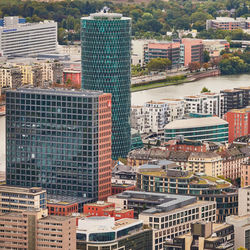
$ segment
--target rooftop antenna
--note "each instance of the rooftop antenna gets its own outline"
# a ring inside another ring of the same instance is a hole
[[[103,13],[109,13],[107,12],[111,9],[106,6],[105,5],[101,11]]]

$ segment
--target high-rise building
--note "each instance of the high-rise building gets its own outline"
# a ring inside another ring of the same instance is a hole
[[[228,122],[229,126],[228,125],[229,133],[229,142],[232,143],[236,138],[250,134],[250,108],[245,108],[241,109],[234,109],[229,111],[224,115],[224,119]]]
[[[221,90],[220,92],[224,97],[224,113],[225,113],[232,109],[239,109],[244,107],[244,91],[241,89],[227,89],[225,90]]]
[[[6,158],[6,180],[8,185],[12,185],[24,187],[41,187],[47,190],[48,195],[62,195],[103,200],[111,194],[111,94],[105,94],[100,91],[67,90],[30,88],[22,88],[14,91],[8,91],[6,94],[6,125],[7,129],[6,134],[7,153]]]
[[[131,104],[130,87],[130,65],[131,43],[131,19],[115,13],[106,13],[103,12],[92,14],[88,17],[82,17],[81,22],[82,64],[82,89],[98,90],[112,94],[112,159],[117,159],[120,157],[126,157],[130,149],[130,108]]]

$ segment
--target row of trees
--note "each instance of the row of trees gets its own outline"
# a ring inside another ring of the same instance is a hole
[[[225,0],[203,1],[198,1],[194,3],[192,0],[180,1],[163,1],[159,0],[153,1],[148,4],[135,4],[137,3],[124,4],[98,0],[89,1],[81,0],[54,2],[21,1],[15,0],[0,0],[0,16],[15,15],[26,17],[29,22],[35,22],[47,19],[52,19],[58,22],[59,26],[59,43],[65,43],[71,41],[80,39],[80,17],[101,10],[106,4],[112,11],[124,14],[132,18],[133,23],[132,30],[133,35],[138,38],[144,37],[151,38],[151,37],[167,39],[166,34],[167,31],[173,31],[179,29],[196,29],[202,32],[200,37],[217,38],[224,38],[229,35],[226,33],[213,33],[213,31],[205,32],[205,26],[206,20],[218,16],[218,11],[228,9],[232,7],[236,9],[236,16],[245,16],[249,15],[250,0]],[[245,38],[242,34],[238,36]]]

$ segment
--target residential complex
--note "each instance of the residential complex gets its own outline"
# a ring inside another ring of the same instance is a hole
[[[62,195],[103,200],[111,194],[111,94],[104,94],[99,91],[51,89],[27,88],[22,88],[17,90],[8,91],[6,95],[6,125],[7,129],[6,133],[7,153],[6,180],[8,185],[12,185],[24,187],[41,187],[47,190],[47,193],[51,195]]]
[[[44,190],[41,188],[32,187],[32,188],[15,187],[11,186],[0,185],[0,214],[4,213],[15,212],[20,212],[24,210],[46,210],[46,206],[47,200],[46,190]]]
[[[201,220],[214,222],[216,219],[216,203],[211,201],[197,201],[195,197],[189,196],[166,194],[143,192],[127,191],[123,193],[115,196],[108,197],[108,200],[114,202],[121,207],[126,208],[131,207],[140,208],[142,212],[139,215],[139,219],[143,221],[147,225],[153,229],[153,250],[163,249],[163,244],[167,238],[173,238],[177,236],[190,231],[192,222]]]
[[[234,226],[227,224],[217,224],[210,222],[204,222],[202,221],[191,224],[191,232],[186,234],[175,237],[173,240],[168,240],[164,245],[163,250],[171,250],[176,249],[174,250],[183,249],[187,250],[200,249],[207,249],[220,250],[218,249],[227,250],[233,250],[235,245],[234,244],[235,240],[234,235]]]
[[[236,18],[236,19],[228,17],[216,17],[216,19],[212,20],[207,20],[206,23],[206,29],[216,29],[229,30],[246,29],[250,29],[250,20],[249,16],[246,20],[246,18]]]
[[[223,170],[222,175],[224,178],[228,178],[232,180],[232,181],[236,181],[237,178],[240,178],[244,176],[242,174],[243,164],[247,161],[248,157],[245,153],[241,152],[237,147],[232,147],[228,149],[227,149],[217,153],[217,154],[221,156],[222,160],[222,164]]]
[[[164,136],[165,142],[176,138],[176,136],[184,136],[185,139],[195,140],[208,141],[221,142],[225,143],[228,142],[228,122],[225,121],[217,117],[210,117],[206,118],[196,118],[181,120],[176,120],[166,125],[164,129]]]
[[[130,142],[131,138],[130,133],[130,109],[131,105],[130,94],[130,68],[131,34],[131,18],[123,17],[121,14],[100,12],[100,13],[91,14],[89,17],[83,17],[81,20],[82,72],[82,89],[100,90],[106,93],[112,93],[112,159],[117,160],[120,156],[125,158],[130,150]]]
[[[20,87],[22,84],[22,76],[21,72],[19,68],[14,66],[9,66],[5,65],[0,67],[0,89],[4,89]]]
[[[214,115],[220,117],[224,114],[224,98],[222,94],[218,93],[213,93],[207,92],[209,93],[203,93],[199,95],[193,96],[186,96],[184,97],[185,109],[185,113],[190,114],[188,113],[208,114]]]
[[[191,152],[190,156],[189,156],[187,165],[186,170],[187,170],[194,173],[203,173],[209,176],[215,177],[224,175],[223,174],[223,169],[222,158],[220,155],[213,152]]]
[[[224,116],[224,118],[228,123],[229,143],[232,143],[236,138],[244,136],[250,134],[250,106],[249,108],[237,109],[229,110]]]
[[[197,200],[216,201],[217,205],[216,220],[220,222],[225,220],[225,217],[231,214],[237,214],[238,210],[238,196],[237,189],[228,182],[218,178],[205,175],[200,173],[194,174],[191,172],[184,170],[180,170],[177,166],[172,163],[167,164],[162,163],[148,164],[143,165],[138,168],[137,177],[137,189],[145,191],[184,195],[192,195],[197,197]],[[169,167],[170,164],[175,167]]]
[[[0,50],[4,56],[19,56],[36,55],[40,53],[53,53],[56,51],[57,41],[57,23],[53,21],[47,21],[36,23],[19,23],[19,18],[14,16],[15,17],[4,17],[4,26],[0,28]]]
[[[94,249],[115,249],[152,250],[152,229],[143,226],[143,222],[139,220],[128,218],[115,221],[113,217],[88,217],[90,218],[85,218],[78,221],[77,236],[77,250]]]

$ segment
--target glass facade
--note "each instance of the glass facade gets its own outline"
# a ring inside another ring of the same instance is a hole
[[[117,159],[120,157],[127,157],[127,155],[130,150],[130,108],[131,104],[130,87],[130,68],[131,34],[131,19],[123,17],[121,14],[105,13],[97,13],[90,16],[81,18],[81,36],[82,58],[82,89],[100,90],[106,93],[112,93],[112,159]]]
[[[99,155],[98,146],[98,121],[99,117],[98,112],[98,103],[101,92],[81,91],[73,91],[34,89],[20,89],[15,91],[8,91],[6,94],[6,141],[7,145],[6,152],[6,179],[8,185],[27,187],[32,187],[37,186],[46,189],[48,194],[59,195],[94,198],[98,198],[98,159]]]
[[[217,125],[201,127],[186,128],[174,129],[165,129],[164,135],[165,139],[165,141],[168,141],[176,138],[176,136],[182,135],[186,138],[184,139],[197,140],[205,141],[224,142],[228,142],[228,124],[219,124]]]

